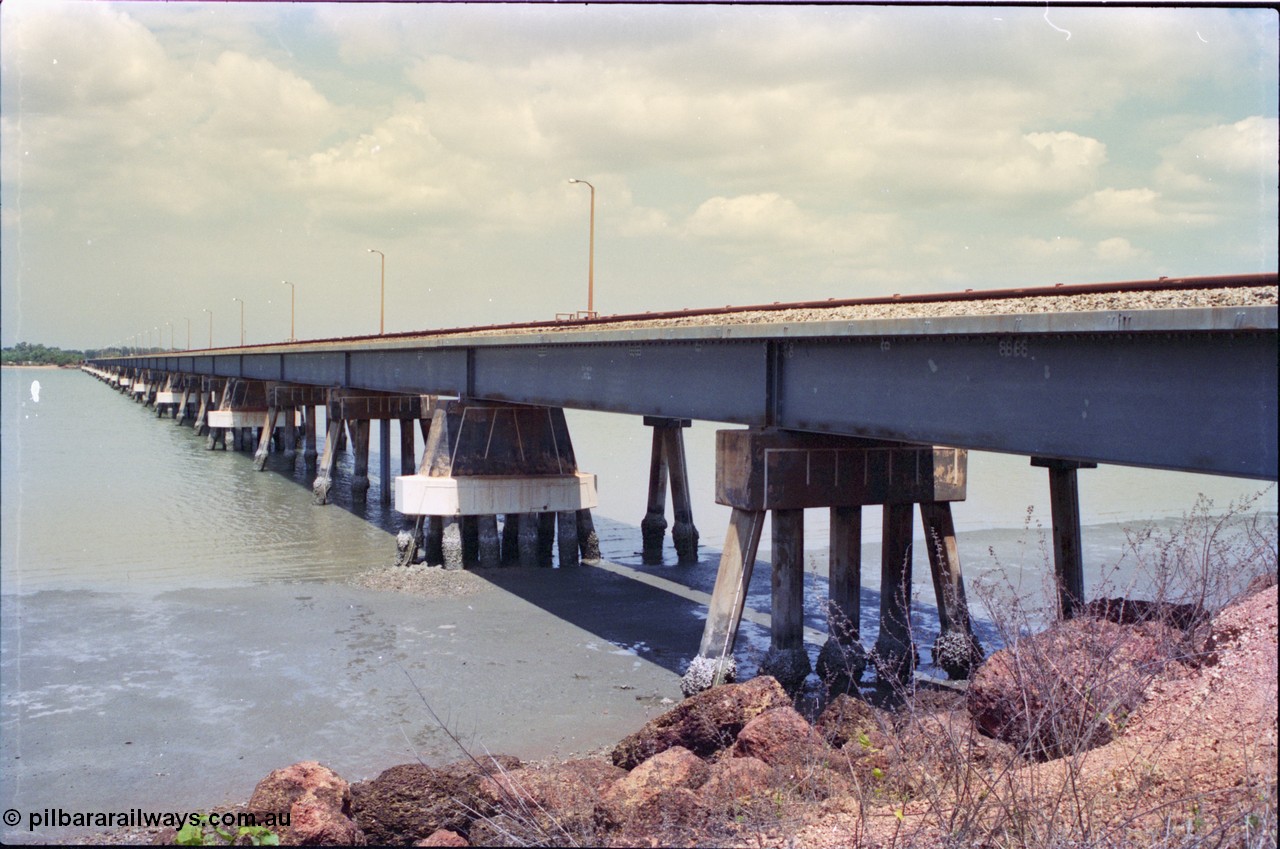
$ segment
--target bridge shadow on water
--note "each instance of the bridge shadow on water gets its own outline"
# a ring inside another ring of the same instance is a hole
[[[698,561],[680,564],[668,533],[661,563],[645,563],[640,553],[641,533],[639,526],[597,515],[593,516],[605,563],[599,566],[540,568],[512,566],[481,568],[469,563],[466,570],[610,645],[603,650],[636,656],[680,676],[698,649],[719,564],[720,548],[700,545]],[[326,509],[342,509],[387,532],[387,564],[395,558],[395,534],[411,526],[413,520],[380,501],[377,468],[371,457],[370,488],[364,501],[351,498],[352,456],[347,451],[339,456]],[[751,612],[767,615],[771,605],[771,569],[768,560],[756,559],[734,653],[741,678],[753,676],[770,642],[767,620]],[[829,594],[824,551],[810,551],[804,581],[804,625],[808,632],[805,643],[813,663],[828,631],[827,602]],[[930,648],[939,631],[938,611],[929,588],[916,583],[911,619],[923,673],[946,677],[932,665]],[[860,642],[869,651],[878,636],[881,593],[871,585],[879,577],[879,555],[870,546],[864,547]],[[270,454],[264,473],[275,473],[299,485],[310,499],[316,469],[307,467],[300,456],[292,466],[280,454]],[[994,622],[974,617],[973,630],[989,653],[1001,643]],[[707,529],[712,538],[720,536],[720,529]]]

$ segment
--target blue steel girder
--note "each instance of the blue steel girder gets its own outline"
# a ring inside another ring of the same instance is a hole
[[[777,424],[784,428],[921,442],[1066,459],[1176,469],[1275,479],[1277,466],[1277,347],[1275,334],[1238,334],[1219,336],[1176,334],[1155,336],[1142,334],[1053,335],[1026,337],[911,337],[837,345],[824,341],[788,346],[782,358]]]
[[[430,394],[851,435],[1090,462],[1111,463],[1275,480],[1277,476],[1277,310],[1272,307],[1095,315],[1004,316],[775,326],[769,325],[552,334],[534,333],[393,340],[338,340],[119,361],[145,368],[416,394]]]

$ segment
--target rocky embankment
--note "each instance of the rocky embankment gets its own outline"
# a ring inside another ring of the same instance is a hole
[[[694,695],[618,743],[606,757],[527,765],[512,756],[474,756],[441,767],[406,763],[353,786],[317,762],[293,764],[262,779],[245,808],[263,813],[290,810],[290,826],[280,836],[285,844],[380,844],[434,846],[598,845],[655,847],[705,845],[843,847],[858,845],[1127,846],[1242,845],[1276,830],[1277,708],[1277,589],[1272,583],[1210,617],[1191,610],[1104,602],[1090,606],[1091,616],[1066,622],[995,654],[979,669],[967,693],[926,689],[897,694],[893,711],[849,695],[837,695],[813,721],[801,715],[775,679],[763,677]],[[173,832],[115,837],[173,842]]]

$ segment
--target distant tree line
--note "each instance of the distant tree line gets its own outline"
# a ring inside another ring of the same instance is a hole
[[[168,352],[159,348],[128,347],[112,346],[102,349],[68,350],[23,342],[19,342],[13,346],[0,349],[3,365],[54,365],[63,366],[78,365],[87,359]]]
[[[54,347],[50,348],[42,344],[33,344],[25,342],[20,342],[12,347],[3,348],[0,352],[0,361],[7,365],[75,365],[86,359],[86,352],[75,350],[64,350]],[[96,355],[96,352],[89,352],[90,356]]]

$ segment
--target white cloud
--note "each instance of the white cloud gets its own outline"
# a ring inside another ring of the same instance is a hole
[[[222,52],[213,63],[196,68],[193,83],[204,91],[209,111],[208,116],[193,126],[176,128],[197,135],[209,135],[216,141],[252,147],[258,145],[286,149],[303,149],[321,139],[337,126],[338,116],[333,108],[307,80],[264,59],[257,59],[233,52]]]
[[[1145,229],[1166,227],[1177,228],[1206,226],[1215,222],[1215,216],[1202,204],[1171,201],[1155,190],[1148,188],[1117,189],[1109,187],[1094,192],[1073,204],[1069,211],[1083,220],[1090,226],[1103,229],[1122,229],[1126,228]]]
[[[854,213],[832,216],[803,209],[795,201],[774,192],[730,197],[714,197],[702,203],[684,223],[680,231],[683,237],[735,258],[737,273],[782,282],[802,281],[805,286],[847,279],[852,272],[863,276],[882,263],[895,263],[894,257],[909,249],[908,227],[891,214]]]
[[[1168,190],[1186,193],[1217,193],[1240,183],[1257,185],[1261,181],[1274,187],[1277,177],[1277,153],[1280,148],[1280,134],[1275,117],[1250,116],[1237,122],[1206,127],[1193,132],[1177,144],[1161,151],[1162,162],[1156,170],[1156,177]]]
[[[1079,238],[1056,236],[1051,238],[1042,238],[1022,237],[1011,240],[1008,246],[1011,253],[1026,257],[1034,261],[1045,260],[1063,261],[1078,255],[1084,245]]]
[[[1098,242],[1094,247],[1094,253],[1097,258],[1105,262],[1123,263],[1147,259],[1151,256],[1149,251],[1133,246],[1128,239],[1121,237],[1112,237]]]
[[[5,9],[2,65],[6,87],[13,86],[23,110],[38,114],[67,112],[82,107],[100,114],[148,95],[162,80],[164,53],[153,35],[129,16],[107,4],[86,5],[59,3],[38,4],[27,2]]]

